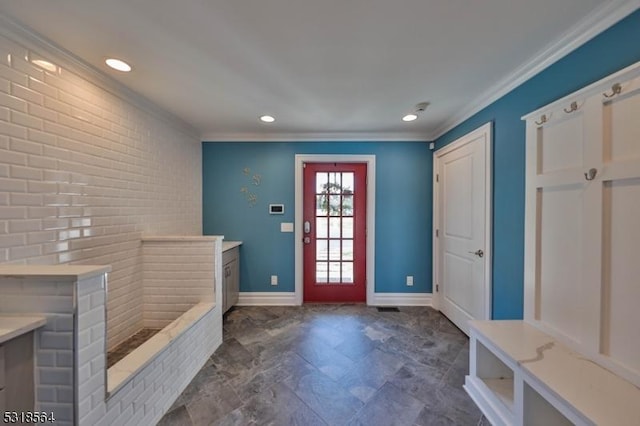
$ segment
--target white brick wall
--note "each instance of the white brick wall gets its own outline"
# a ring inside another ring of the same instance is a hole
[[[108,303],[109,325],[108,333],[109,347],[113,347],[142,327],[143,315],[141,308],[143,301],[140,234],[201,235],[201,152],[199,140],[186,126],[162,117],[142,100],[136,99],[113,83],[106,89],[102,88],[105,78],[80,69],[59,52],[44,51],[35,39],[3,29],[4,36],[0,36],[0,263],[45,263],[110,264],[113,268],[110,278]],[[30,59],[42,57],[59,67],[56,72],[50,72],[31,64]]]
[[[143,318],[145,327],[154,328],[163,328],[196,304],[203,302],[214,302],[214,244],[210,241],[143,241],[144,299]]]
[[[99,285],[81,285],[78,291],[78,332],[83,338],[78,340],[78,381],[80,385],[78,391],[78,425],[83,426],[108,426],[112,425],[133,426],[151,426],[156,424],[216,349],[222,342],[222,315],[219,300],[214,309],[205,314],[201,319],[171,342],[161,353],[105,401],[104,397],[106,387],[104,371],[105,354],[97,349],[104,344],[104,337],[100,335],[97,320],[104,311]],[[221,252],[222,240],[206,243],[213,248],[213,263],[215,290],[219,294],[222,279]]]
[[[54,413],[58,425],[69,426],[74,424],[92,426],[128,425],[143,426],[156,424],[216,349],[222,342],[222,318],[220,296],[222,277],[222,239],[206,242],[213,255],[203,260],[212,265],[216,299],[216,306],[198,319],[186,328],[143,367],[106,398],[107,383],[105,346],[106,340],[105,329],[106,295],[105,274],[75,281],[28,277],[22,278],[0,277],[0,311],[10,313],[37,313],[47,317],[47,325],[36,331],[36,410]],[[210,285],[208,299],[213,290]],[[76,314],[75,324],[73,313],[75,308]]]

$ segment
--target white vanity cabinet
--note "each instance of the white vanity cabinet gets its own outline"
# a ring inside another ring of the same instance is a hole
[[[225,313],[238,302],[240,278],[240,271],[239,244],[235,243],[230,243],[225,247],[223,244],[223,251],[222,262],[223,266],[222,270],[223,278],[222,294],[223,306],[223,313]]]
[[[0,315],[0,413],[9,412],[31,412],[35,409],[34,341],[36,329],[44,325],[47,320],[43,317],[13,316]]]
[[[471,328],[471,349],[470,372],[464,387],[493,423],[522,425],[547,424],[640,424],[640,284],[640,252],[637,245],[640,240],[640,67],[638,63],[536,111],[526,116],[526,167],[524,321],[475,323]]]

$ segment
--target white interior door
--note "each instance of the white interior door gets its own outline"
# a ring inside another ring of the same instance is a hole
[[[440,310],[463,331],[468,334],[468,321],[472,319],[489,319],[490,305],[490,196],[490,155],[491,127],[489,123],[436,152],[436,179],[435,186],[436,236],[435,240],[436,290]]]

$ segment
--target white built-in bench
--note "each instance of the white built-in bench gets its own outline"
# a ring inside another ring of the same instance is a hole
[[[471,321],[470,373],[465,380],[465,389],[493,425],[617,425],[640,425],[640,388],[568,348],[563,344],[524,321]]]

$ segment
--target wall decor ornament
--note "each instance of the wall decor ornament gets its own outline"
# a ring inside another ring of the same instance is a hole
[[[240,192],[245,196],[248,203],[250,207],[254,207],[257,203],[258,197],[256,193],[249,191],[248,186],[241,186]],[[249,167],[245,167],[242,171],[244,175],[248,177],[250,182],[254,186],[260,186],[262,181],[262,176],[259,174],[251,174],[251,170]]]

